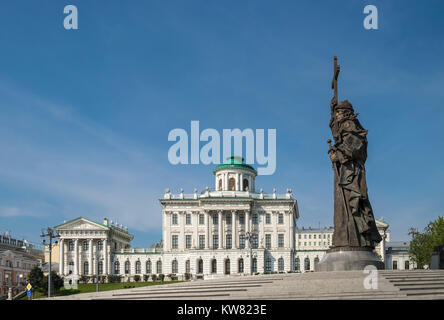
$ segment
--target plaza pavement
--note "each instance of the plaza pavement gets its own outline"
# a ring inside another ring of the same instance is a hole
[[[89,293],[58,297],[51,299],[74,300],[168,300],[174,299],[199,300],[215,299],[220,300],[277,299],[376,299],[380,300],[391,299],[444,299],[444,270],[423,270],[389,271],[378,271],[378,289],[365,289],[364,280],[368,275],[361,271],[317,272],[248,276],[230,276],[209,280],[202,280],[170,284],[109,291],[94,293]]]

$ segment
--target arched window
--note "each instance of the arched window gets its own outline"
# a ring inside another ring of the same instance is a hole
[[[257,273],[257,260],[258,259],[254,258],[252,260],[252,271],[253,273]]]
[[[89,265],[88,261],[85,261],[83,265],[83,274],[86,275],[89,273]]]
[[[248,179],[243,179],[243,191],[244,191],[248,190],[246,189],[249,188],[249,183]]]
[[[409,270],[409,262],[407,259],[405,262],[404,268],[405,266],[405,270]]]
[[[306,271],[310,270],[310,261],[308,257],[306,257],[304,261],[304,270]]]
[[[203,274],[203,260],[201,259],[198,260],[198,264],[197,273],[199,274]]]
[[[173,274],[177,274],[178,272],[178,262],[175,258],[172,262],[172,272]]]
[[[235,178],[229,178],[228,181],[228,190],[230,191],[234,191],[235,189]]]
[[[211,273],[217,273],[217,260],[215,259],[214,258],[211,262]]]
[[[265,261],[265,272],[267,273],[271,273],[272,271],[272,262],[270,257],[267,257]]]
[[[98,273],[99,275],[103,274],[103,263],[104,262],[100,261],[98,263]]]
[[[278,271],[284,271],[284,260],[282,257],[278,259]]]
[[[141,274],[141,263],[138,259],[138,261],[136,261],[135,268],[135,273],[137,274]]]
[[[120,265],[119,261],[115,261],[114,266],[114,274],[120,274]]]
[[[244,262],[243,258],[240,258],[238,261],[238,271],[239,273],[243,273],[244,271]]]
[[[294,263],[295,267],[295,271],[300,271],[300,261],[299,257],[296,257]]]
[[[130,274],[130,263],[131,262],[127,261],[125,263],[125,274]]]
[[[146,261],[146,272],[147,274],[151,274],[152,272],[152,264],[150,260]]]
[[[219,179],[218,182],[218,190],[221,191],[222,189],[222,179]]]
[[[226,259],[225,262],[225,274],[228,274],[226,275],[230,274],[230,259]]]
[[[158,274],[162,274],[162,261],[160,260],[158,260],[156,266],[157,275]]]
[[[186,260],[185,265],[185,271],[186,273],[190,273],[190,260]]]
[[[319,258],[317,256],[314,260],[314,268],[316,268],[316,266],[319,262]]]

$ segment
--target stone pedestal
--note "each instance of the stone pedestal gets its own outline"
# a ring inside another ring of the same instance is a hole
[[[377,257],[371,248],[359,247],[334,247],[329,249],[320,262],[315,267],[315,271],[339,271],[358,270],[362,270],[369,265],[375,266],[379,270],[385,269],[384,263]]]

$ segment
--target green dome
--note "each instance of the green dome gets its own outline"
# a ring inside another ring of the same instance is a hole
[[[253,171],[256,175],[257,174],[256,170],[251,166],[247,164],[243,163],[244,159],[245,158],[235,156],[231,156],[227,158],[228,162],[218,165],[213,171],[213,173],[217,173],[216,172],[224,169],[235,168],[241,168]]]

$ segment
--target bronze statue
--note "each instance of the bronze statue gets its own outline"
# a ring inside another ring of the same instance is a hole
[[[365,163],[367,156],[367,136],[368,131],[363,128],[357,118],[359,113],[354,114],[353,106],[346,99],[338,104],[337,81],[340,69],[337,63],[337,57],[334,57],[334,74],[332,84],[334,91],[334,96],[331,101],[331,115],[330,126],[334,140],[334,146],[331,146],[331,140],[328,141],[330,148],[328,152],[334,169],[334,223],[333,248],[344,247],[365,247],[372,250],[382,239],[377,229],[371,205],[368,198],[365,169]]]

